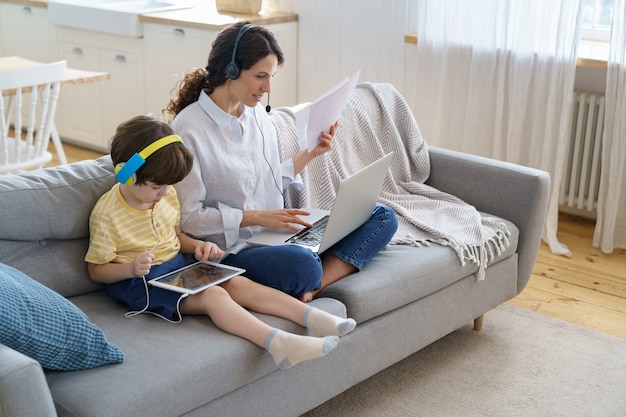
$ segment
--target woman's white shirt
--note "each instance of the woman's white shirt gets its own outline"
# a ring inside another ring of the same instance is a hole
[[[240,118],[230,115],[217,106],[203,90],[196,102],[189,105],[178,114],[172,124],[175,133],[181,136],[185,144],[195,156],[191,174],[175,186],[182,206],[181,221],[182,230],[197,238],[211,241],[232,254],[246,246],[245,240],[261,230],[260,226],[240,228],[243,210],[273,210],[283,208],[283,191],[288,184],[294,180],[294,168],[291,158],[281,163],[275,127],[260,104],[253,108],[245,106]]]

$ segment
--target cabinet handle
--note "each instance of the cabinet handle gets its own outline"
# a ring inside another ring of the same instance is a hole
[[[176,36],[185,36],[185,32],[184,29],[180,28],[175,28],[173,31],[173,35]]]
[[[83,51],[82,48],[78,47],[74,47],[72,50],[72,53],[76,55],[83,55]]]
[[[115,61],[122,63],[126,62],[126,58],[125,56],[121,54],[117,54],[115,57]]]
[[[32,10],[31,7],[27,6],[24,6],[22,9],[23,13],[26,14],[32,14]]]

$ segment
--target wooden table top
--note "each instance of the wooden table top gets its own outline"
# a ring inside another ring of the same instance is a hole
[[[110,78],[110,74],[106,72],[102,72],[88,71],[70,68],[68,67],[61,85],[64,87],[69,86],[74,86],[87,83],[106,80]],[[45,63],[30,60],[16,56],[8,56],[6,57],[0,57],[0,71],[4,70],[24,68],[42,65]],[[7,91],[3,91],[3,95],[11,95],[11,92]]]

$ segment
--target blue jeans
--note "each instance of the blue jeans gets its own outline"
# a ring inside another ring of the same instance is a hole
[[[319,256],[308,249],[293,245],[271,246],[258,246],[246,248],[237,254],[228,255],[221,263],[246,269],[245,276],[255,281],[270,287],[275,288],[294,296],[299,296],[309,291],[319,289],[321,285],[322,267],[321,258],[332,255],[353,266],[359,271],[382,249],[388,244],[398,227],[397,219],[393,210],[387,206],[377,205],[370,219],[365,223]]]

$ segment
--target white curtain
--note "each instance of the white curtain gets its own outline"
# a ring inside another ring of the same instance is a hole
[[[594,234],[593,245],[600,248],[605,253],[611,253],[616,248],[626,248],[626,117],[626,30],[625,26],[626,18],[626,0],[615,0],[607,74],[605,115],[602,145],[602,156],[601,173],[596,226]]]
[[[543,237],[554,253],[571,256],[569,249],[557,240],[558,210],[558,196],[568,140],[580,23],[580,0],[419,0],[417,7],[418,33],[415,115],[425,140],[430,144],[543,169],[551,174],[551,195]]]

